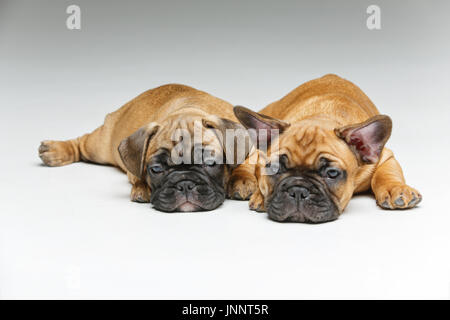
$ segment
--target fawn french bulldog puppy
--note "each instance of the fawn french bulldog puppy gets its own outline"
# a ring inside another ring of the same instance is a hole
[[[257,187],[252,192],[249,205],[252,210],[267,211],[270,218],[277,221],[288,221],[317,223],[335,220],[344,210],[353,194],[371,189],[375,196],[377,204],[384,209],[405,209],[414,207],[423,199],[420,193],[406,184],[401,168],[392,151],[384,147],[391,133],[392,123],[388,116],[379,114],[378,110],[366,95],[354,84],[335,75],[327,75],[303,84],[281,99],[269,105],[258,113],[239,106],[234,109],[236,116],[246,128],[255,129],[278,130],[278,134],[267,134],[267,141],[273,145],[264,152],[258,151],[249,158],[253,158],[256,165],[247,162],[240,167],[241,177],[246,176],[248,181],[253,174],[257,181]]]
[[[127,174],[132,187],[130,200],[138,202],[151,202],[156,209],[167,212],[213,210],[223,203],[228,191],[229,197],[239,196],[239,185],[245,182],[245,178],[241,179],[232,172],[237,166],[237,159],[222,159],[229,145],[223,135],[217,134],[229,129],[240,129],[246,131],[234,116],[232,105],[206,93],[187,86],[172,84],[162,86],[148,91],[135,98],[116,111],[106,116],[104,124],[92,132],[71,140],[63,141],[43,141],[39,148],[39,156],[47,166],[61,166],[81,161],[112,165],[120,168]],[[195,130],[200,130],[200,139],[196,145],[191,141]],[[200,161],[193,161],[195,150],[200,150]],[[238,140],[247,137],[233,137]],[[205,157],[207,148],[209,156]]]

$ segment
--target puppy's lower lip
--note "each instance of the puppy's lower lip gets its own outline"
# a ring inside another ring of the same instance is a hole
[[[185,212],[199,211],[200,207],[188,201],[178,207],[178,211]]]

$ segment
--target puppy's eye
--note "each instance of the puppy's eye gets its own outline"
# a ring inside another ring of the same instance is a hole
[[[335,168],[329,168],[326,170],[326,174],[328,178],[332,179],[336,179],[340,174],[340,170],[339,170]]]
[[[164,170],[162,166],[158,164],[154,165],[153,164],[150,168],[151,172],[156,174],[159,173],[163,172],[163,170]]]
[[[270,162],[265,165],[266,170],[266,174],[269,175],[274,175],[278,173],[279,173],[280,169],[280,163],[278,162]]]

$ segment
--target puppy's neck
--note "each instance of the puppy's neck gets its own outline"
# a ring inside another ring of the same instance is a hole
[[[334,117],[329,116],[325,114],[316,114],[318,115],[313,115],[297,121],[293,122],[295,123],[290,124],[295,127],[300,127],[311,126],[320,127],[326,130],[332,130],[335,128],[343,126],[343,124],[346,122],[342,119],[341,119]]]
[[[210,114],[200,108],[195,106],[186,105],[181,107],[180,107],[172,112],[172,113],[168,114],[165,120],[173,120],[178,118],[183,117],[185,118],[187,113],[192,118],[196,118],[200,119],[205,118]]]

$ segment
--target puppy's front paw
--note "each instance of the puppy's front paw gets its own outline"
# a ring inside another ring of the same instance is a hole
[[[145,185],[140,183],[132,186],[131,195],[130,194],[131,201],[141,203],[149,203],[150,201],[150,191],[148,187]]]
[[[257,182],[255,177],[251,175],[247,175],[243,176],[239,176],[231,177],[228,187],[228,196],[230,199],[243,200],[248,200],[252,194],[256,191],[257,187]]]
[[[249,208],[252,210],[259,212],[263,212],[265,211],[264,202],[264,198],[259,189],[250,197],[249,204]]]
[[[53,167],[58,166],[63,166],[74,162],[75,158],[75,153],[72,146],[70,142],[64,141],[42,141],[39,150],[39,156],[45,165]]]
[[[415,189],[405,184],[397,184],[385,188],[375,193],[377,204],[384,209],[408,209],[414,207],[421,202],[422,198],[421,194]]]

